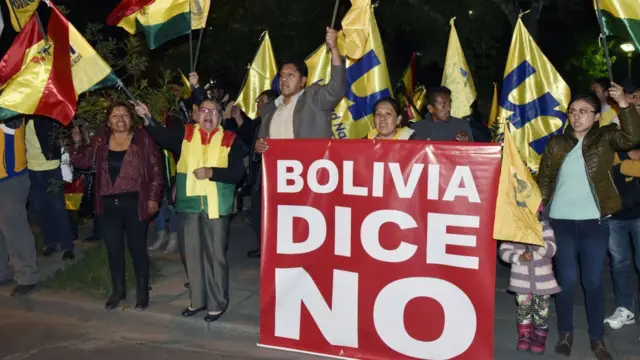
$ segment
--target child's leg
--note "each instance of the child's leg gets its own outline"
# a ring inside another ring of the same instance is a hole
[[[532,303],[534,330],[531,339],[531,351],[535,353],[541,354],[545,352],[548,332],[548,316],[550,300],[550,295],[533,295]]]
[[[532,321],[532,294],[516,294],[516,301],[518,306],[516,315],[518,335],[517,350],[524,351],[530,350],[531,346],[531,335],[533,326]]]

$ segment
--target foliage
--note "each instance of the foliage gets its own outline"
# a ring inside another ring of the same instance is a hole
[[[575,74],[577,84],[585,88],[589,86],[590,82],[594,79],[608,76],[608,67],[604,49],[598,41],[593,41],[584,47],[570,59],[566,67],[567,69]],[[616,56],[612,54],[616,44],[615,41],[609,40],[607,45],[608,45],[612,65],[616,62]]]

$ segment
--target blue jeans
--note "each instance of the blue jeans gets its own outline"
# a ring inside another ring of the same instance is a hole
[[[43,240],[46,247],[56,249],[63,251],[75,249],[72,237],[70,220],[65,206],[63,182],[61,168],[56,169],[45,171],[33,171],[29,170],[30,188],[29,203],[32,208],[37,218],[39,226],[44,238]]]
[[[177,233],[179,228],[178,219],[176,214],[174,210],[170,209],[166,202],[165,202],[159,210],[158,214],[154,220],[155,222],[155,226],[157,231],[164,231],[165,227],[166,220],[168,220],[170,233]]]
[[[614,285],[615,300],[617,307],[623,307],[633,312],[633,289],[636,287],[632,285],[632,272],[631,263],[635,256],[635,267],[640,273],[640,219],[632,220],[610,220],[610,233],[609,250],[612,260],[611,268]],[[633,239],[633,247],[629,236],[631,235]],[[635,255],[633,251],[635,247]]]
[[[589,335],[592,340],[603,340],[605,330],[603,321],[605,316],[604,312],[605,304],[602,282],[603,271],[607,255],[609,234],[609,225],[607,220],[560,220],[552,219],[551,224],[556,237],[557,251],[555,259],[557,280],[562,290],[556,297],[556,307],[559,332],[572,332],[575,288],[580,278],[585,292],[587,317],[589,328]]]

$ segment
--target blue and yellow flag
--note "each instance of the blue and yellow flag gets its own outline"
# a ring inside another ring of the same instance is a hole
[[[494,224],[494,230],[493,235],[494,239],[543,246],[542,233],[542,227],[536,215],[541,202],[541,193],[531,174],[520,157],[510,133],[510,129],[506,129],[504,135],[503,152],[498,194]]]
[[[452,93],[452,105],[451,114],[453,117],[462,118],[472,114],[471,106],[477,97],[476,90],[469,66],[465,58],[459,38],[454,24],[455,18],[450,21],[451,28],[444,69],[442,81],[442,85],[450,89]]]
[[[366,44],[366,53],[358,60],[347,59],[347,88],[345,97],[334,110],[333,119],[334,137],[339,138],[364,138],[373,127],[373,107],[378,100],[385,97],[391,96],[391,84],[389,78],[385,55],[379,31],[372,6],[370,20],[369,37]],[[325,83],[329,80],[330,72],[331,55],[323,44],[305,60],[309,70],[308,85],[315,83]],[[344,36],[338,35],[340,52],[344,54],[345,45]]]
[[[512,125],[513,129],[512,135],[516,146],[524,162],[533,173],[537,173],[541,157],[547,143],[553,135],[562,133],[566,123],[566,111],[570,98],[570,88],[539,48],[523,24],[520,18],[515,28],[508,57],[499,99],[499,107],[498,119]]]
[[[252,63],[249,65],[248,70],[243,86],[235,103],[249,118],[254,119],[258,116],[258,109],[256,100],[262,92],[273,88],[273,82],[276,77],[278,70],[268,31],[264,31],[261,36],[261,42]]]

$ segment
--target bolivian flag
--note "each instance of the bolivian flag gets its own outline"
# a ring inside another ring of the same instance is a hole
[[[418,110],[413,102],[414,96],[414,89],[416,85],[416,53],[414,52],[411,58],[408,66],[403,73],[401,80],[401,89],[396,93],[396,97],[404,107],[410,121],[417,121],[422,119]]]
[[[21,31],[21,28],[25,26],[25,25],[37,9],[41,0],[6,0],[10,15],[11,22],[14,29],[17,32]]]
[[[150,49],[154,49],[166,42],[176,37],[189,33],[191,30],[191,23],[190,0],[157,0],[153,1],[133,0],[124,0],[112,12],[107,19],[107,24],[120,26],[132,35],[139,31],[144,32],[146,40]]]
[[[205,28],[209,12],[211,0],[191,0],[191,27],[193,30]]]
[[[0,88],[4,89],[0,97],[0,121],[20,114],[32,114],[50,117],[66,125],[70,123],[75,113],[79,94],[103,86],[114,85],[117,80],[110,67],[56,8],[52,6],[48,8],[47,41],[43,39],[36,17],[32,17],[18,35],[0,63]]]
[[[603,21],[603,30],[606,35],[616,35],[631,41],[634,45],[636,50],[640,52],[640,1],[636,0],[599,0],[601,14]],[[593,0],[597,11],[598,8],[596,0]]]

